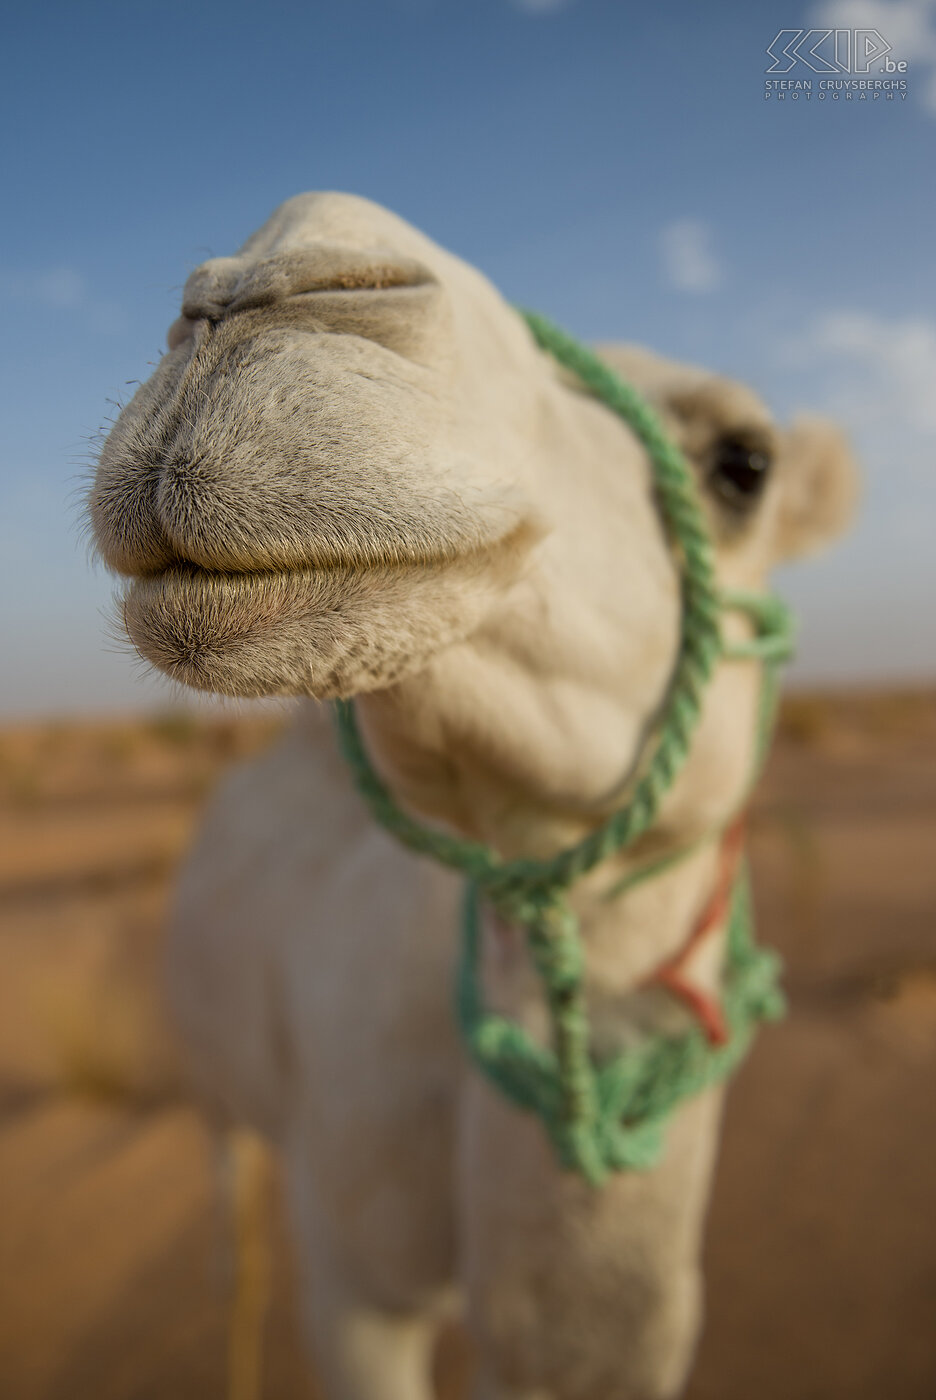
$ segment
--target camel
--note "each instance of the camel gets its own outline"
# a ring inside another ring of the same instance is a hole
[[[245,1124],[274,1146],[283,1164],[303,1315],[328,1400],[426,1400],[439,1318],[461,1308],[476,1350],[476,1400],[665,1400],[683,1389],[701,1320],[700,1245],[724,1090],[716,1085],[686,1098],[670,1116],[659,1161],[592,1183],[558,1159],[540,1120],[506,1099],[464,1056],[451,1007],[460,883],[453,871],[411,852],[374,821],[339,752],[322,700],[353,700],[362,745],[393,801],[433,830],[487,843],[507,860],[543,860],[579,840],[626,800],[670,685],[681,628],[680,572],[655,499],[647,453],[635,433],[538,344],[526,323],[481,274],[381,207],[352,195],[316,192],[286,200],[234,257],[211,258],[189,277],[166,355],[120,416],[103,448],[89,504],[99,553],[126,580],[122,620],[141,656],[184,685],[231,696],[306,696],[282,740],[223,781],[180,877],[168,954],[170,996],[202,1103],[219,1129]],[[584,986],[595,1056],[693,1025],[694,1009],[652,978],[681,951],[719,879],[720,833],[738,809],[753,761],[761,667],[725,658],[714,667],[687,757],[649,830],[569,891],[584,947]],[[826,544],[848,522],[855,466],[840,431],[818,418],[780,428],[748,387],[630,346],[604,346],[600,357],[642,392],[693,468],[720,588],[761,591],[773,565]],[[550,1031],[522,929],[493,907],[481,908],[482,974],[489,1003],[542,1041]],[[718,998],[725,921],[692,954],[691,979],[700,1005]],[[749,619],[725,613],[724,633],[743,642]],[[655,878],[627,883],[650,860]]]

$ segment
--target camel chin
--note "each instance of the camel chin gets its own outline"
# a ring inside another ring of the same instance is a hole
[[[175,681],[198,690],[245,697],[294,693],[300,668],[296,632],[304,619],[329,605],[321,574],[292,572],[216,574],[194,567],[179,566],[132,582],[123,598],[123,619],[131,641],[144,658]]]

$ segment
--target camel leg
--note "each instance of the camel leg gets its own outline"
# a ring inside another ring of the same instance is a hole
[[[315,1368],[326,1400],[432,1400],[432,1360],[437,1332],[437,1318],[420,1311],[394,1312],[374,1305],[339,1278],[335,1270],[320,1259],[313,1280],[307,1278],[302,1301],[314,1353]]]
[[[316,1375],[324,1400],[433,1400],[432,1365],[440,1321],[438,1305],[392,1304],[364,1279],[352,1263],[333,1219],[319,1207],[309,1178],[297,1182],[294,1175],[289,1182],[290,1210],[297,1261],[301,1315]]]
[[[477,1368],[471,1391],[471,1400],[559,1400],[554,1393],[540,1388],[519,1388],[506,1384],[488,1365],[481,1363]]]

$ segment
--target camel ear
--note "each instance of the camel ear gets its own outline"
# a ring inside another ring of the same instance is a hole
[[[854,516],[859,492],[859,473],[850,445],[843,431],[835,423],[820,417],[797,417],[781,438],[781,475],[776,544],[778,557],[787,559],[821,549],[845,530]]]

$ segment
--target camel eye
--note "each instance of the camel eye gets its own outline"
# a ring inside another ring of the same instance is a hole
[[[713,491],[726,504],[738,512],[750,509],[759,501],[767,482],[771,464],[770,455],[763,447],[740,438],[725,436],[715,443],[708,475],[708,481]]]

